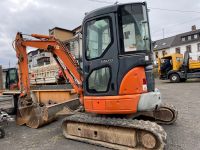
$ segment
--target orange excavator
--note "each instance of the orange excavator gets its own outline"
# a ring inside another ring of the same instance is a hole
[[[36,117],[41,116],[40,108],[42,107],[31,93],[28,72],[28,61],[26,49],[28,47],[39,48],[52,53],[55,59],[62,71],[65,78],[68,79],[77,94],[80,101],[81,105],[72,115],[68,116],[63,120],[62,125],[63,133],[66,138],[103,146],[115,149],[163,149],[166,143],[166,133],[158,123],[171,124],[176,121],[178,113],[174,106],[167,104],[163,104],[159,90],[155,88],[155,84],[153,74],[151,41],[149,27],[149,23],[146,2],[139,3],[117,4],[92,11],[85,16],[82,26],[83,44],[83,69],[82,71],[70,52],[59,40],[52,36],[33,34],[29,35],[34,39],[26,39],[22,33],[17,33],[15,41],[15,47],[19,64],[19,72],[21,92],[19,100],[18,117],[25,122],[30,118],[30,111],[35,111]]]

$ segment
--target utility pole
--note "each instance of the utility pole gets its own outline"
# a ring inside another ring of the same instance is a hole
[[[10,67],[10,59],[9,61],[9,69]]]

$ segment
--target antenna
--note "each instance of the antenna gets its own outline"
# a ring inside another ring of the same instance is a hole
[[[117,1],[113,4],[117,5],[119,2]]]

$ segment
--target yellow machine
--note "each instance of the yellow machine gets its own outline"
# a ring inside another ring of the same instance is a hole
[[[166,60],[170,60],[170,62],[172,66],[172,70],[179,70],[181,68],[183,61],[183,56],[184,55],[175,53],[173,54],[169,54],[164,56],[160,58],[158,58],[158,70],[160,74],[161,66],[164,62]]]
[[[184,56],[184,58],[182,54],[177,54],[177,53],[165,55],[165,56],[158,58],[158,71],[160,79],[165,80],[170,79],[171,82],[183,82],[190,78],[200,78],[200,61],[194,60],[191,59],[188,52],[185,52]]]
[[[190,58],[189,63],[189,67],[190,71],[192,68],[193,70],[196,69],[200,69],[200,61],[192,60]]]

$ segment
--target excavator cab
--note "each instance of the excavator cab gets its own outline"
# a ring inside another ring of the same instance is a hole
[[[19,79],[18,81],[18,73],[17,68],[6,68],[8,69],[4,69],[3,72],[3,77],[4,79],[2,80],[6,83],[4,83],[4,88],[7,90],[19,90],[18,83]]]
[[[132,3],[120,5],[114,5],[97,10],[87,14],[83,22],[83,67],[85,84],[84,85],[84,104],[86,111],[100,113],[132,113],[137,111],[137,107],[139,100],[138,96],[143,93],[151,92],[155,90],[154,84],[154,80],[152,72],[152,60],[151,41],[149,27],[149,23],[146,2],[142,3]],[[113,107],[115,104],[117,100],[119,106]],[[132,95],[132,98],[127,98],[126,95]]]
[[[83,92],[83,106],[86,113],[75,114],[64,119],[62,124],[64,136],[67,138],[108,147],[114,149],[129,149],[142,147],[140,149],[163,149],[163,145],[166,134],[161,130],[156,132],[156,134],[152,134],[152,130],[154,125],[149,122],[140,122],[142,117],[150,118],[154,121],[167,124],[171,124],[176,120],[177,112],[175,108],[170,105],[161,104],[161,96],[159,91],[155,89],[154,77],[153,76],[151,41],[149,29],[149,25],[146,2],[140,3],[119,4],[110,6],[96,10],[87,14],[83,22]],[[158,132],[162,134],[160,140],[158,137]],[[135,119],[137,116],[140,120],[139,122]],[[122,121],[120,117],[124,117]],[[142,129],[145,125],[146,129]]]

